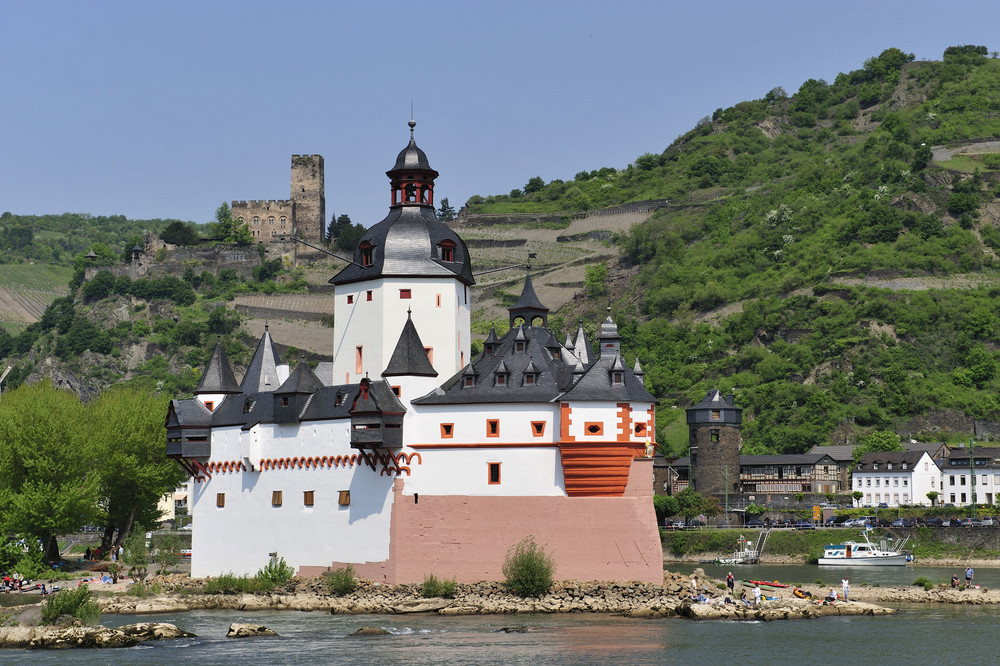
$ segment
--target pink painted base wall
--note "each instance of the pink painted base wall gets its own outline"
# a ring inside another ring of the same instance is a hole
[[[528,535],[554,557],[556,580],[640,581],[657,584],[663,581],[662,550],[652,500],[652,459],[634,459],[631,466],[628,484],[622,497],[507,497],[447,496],[403,495],[404,479],[395,481],[392,509],[390,555],[388,562],[352,564],[359,578],[388,583],[419,583],[429,574],[465,583],[503,579],[502,566],[509,548]],[[317,575],[327,567],[301,567],[301,575]],[[345,564],[331,563],[334,570]]]

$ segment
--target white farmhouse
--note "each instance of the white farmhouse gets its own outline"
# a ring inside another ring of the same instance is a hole
[[[1000,495],[1000,448],[976,446],[972,449],[961,447],[950,450],[946,458],[941,461],[942,486],[941,501],[959,507],[972,505],[974,489],[976,503],[993,505]],[[975,462],[970,466],[970,460]]]
[[[304,576],[351,564],[361,577],[390,583],[422,581],[428,573],[464,582],[499,579],[508,548],[529,535],[553,555],[558,579],[662,581],[662,554],[652,501],[652,457],[655,399],[645,390],[638,359],[631,368],[625,362],[616,325],[609,315],[600,328],[596,355],[581,326],[574,339],[562,345],[546,327],[548,311],[537,298],[528,275],[519,301],[509,309],[509,329],[501,337],[491,331],[480,357],[470,358],[471,289],[475,282],[466,243],[435,216],[433,187],[437,174],[414,141],[412,120],[410,140],[390,170],[391,202],[389,216],[366,231],[354,251],[353,262],[330,280],[335,286],[333,359],[314,369],[301,362],[292,370],[281,364],[266,330],[245,374],[238,383],[220,343],[216,348],[193,399],[171,401],[167,417],[168,453],[191,473],[192,576],[255,572],[277,554]]]

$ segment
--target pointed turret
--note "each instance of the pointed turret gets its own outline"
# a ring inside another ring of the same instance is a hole
[[[516,320],[520,320],[529,326],[535,326],[535,322],[540,319],[542,328],[546,326],[549,309],[542,304],[535,293],[530,273],[526,275],[525,282],[518,300],[513,307],[508,308],[510,326],[514,327]]]
[[[212,394],[238,394],[242,392],[240,386],[237,382],[233,371],[220,340],[218,340],[205,371],[198,386],[194,391],[195,395]]]
[[[634,363],[633,372],[634,375],[640,378],[644,375],[644,371],[641,368],[638,356],[637,356]]]
[[[251,395],[264,392],[274,391],[282,384],[278,374],[278,354],[269,331],[269,327],[266,323],[265,329],[254,355],[240,384],[242,392]]]
[[[412,321],[411,312],[407,311],[408,316],[399,339],[387,366],[382,373],[382,377],[391,376],[413,376],[434,377],[439,375],[434,369],[428,357],[427,352]]]
[[[620,344],[622,339],[618,331],[617,326],[613,320],[609,312],[608,316],[602,324],[598,340],[600,352],[601,356],[609,355],[616,356],[620,354]]]
[[[588,338],[584,330],[581,318],[579,326],[572,348],[575,356],[585,365],[590,364],[594,359],[594,355]]]

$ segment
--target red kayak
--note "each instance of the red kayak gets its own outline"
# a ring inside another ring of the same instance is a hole
[[[783,584],[777,581],[770,581],[750,580],[749,582],[757,585],[778,588],[786,588],[791,586],[788,584]]]

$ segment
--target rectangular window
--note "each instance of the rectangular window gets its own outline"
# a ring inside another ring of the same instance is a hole
[[[371,290],[367,290],[366,295],[366,301],[372,301],[373,297],[373,291]]]
[[[303,499],[304,501],[304,506],[310,507],[314,506],[314,491],[310,490],[311,491],[304,491]]]
[[[955,484],[955,477],[950,475],[949,478],[949,485],[954,486]]]
[[[713,420],[717,420],[721,419],[721,410],[711,410],[711,417]]]
[[[354,302],[354,296],[352,295],[347,295],[347,304],[353,304]]]
[[[272,506],[282,506],[282,491],[272,491],[272,498],[271,502]]]
[[[908,479],[904,478],[903,481],[903,487],[907,487],[908,485]]]
[[[442,299],[441,298],[441,294],[436,294],[436,307],[440,308]]]
[[[442,438],[453,438],[454,423],[442,423],[440,425]]]
[[[875,487],[879,487],[880,485],[880,480],[881,479],[877,478],[875,480]]]
[[[356,347],[356,373],[358,374],[362,373],[363,357],[363,346],[360,345]]]
[[[205,401],[205,406],[208,411],[213,411],[214,409],[214,401]]]
[[[964,475],[963,474],[960,478],[960,485],[965,486],[966,484],[966,476]]]
[[[501,463],[497,462],[488,463],[488,484],[493,485],[499,485],[501,480],[500,471]]]
[[[499,419],[487,419],[487,428],[486,437],[499,437]]]
[[[867,478],[866,481],[866,485],[869,487],[871,487],[871,478]]]
[[[866,496],[865,503],[867,504],[871,504],[871,495],[869,492]]]
[[[956,495],[953,493],[951,493],[950,496],[950,503],[954,504],[956,500]]]
[[[350,506],[350,490],[340,490],[338,498],[338,505],[343,506]]]
[[[904,493],[903,492],[902,497],[903,504],[908,504],[909,500],[909,498],[908,493]]]
[[[546,421],[533,421],[531,423],[532,435],[536,437],[540,437],[544,435]]]
[[[603,422],[586,422],[584,426],[585,431],[587,435],[599,436],[603,435]]]
[[[966,493],[961,493],[961,497],[960,502],[964,504],[967,500],[966,497]]]
[[[401,395],[401,387],[399,386],[391,386],[391,389],[393,393],[396,397],[400,397]]]
[[[217,502],[216,507],[221,508],[225,507],[225,494],[223,493],[218,493],[217,496]]]
[[[411,299],[411,289],[399,289],[400,299]]]
[[[893,486],[894,486],[898,487],[899,483],[899,481],[898,477],[894,477],[893,482]]]

